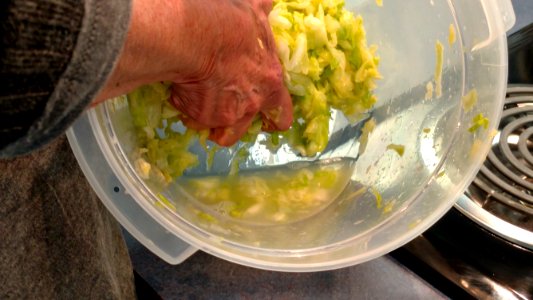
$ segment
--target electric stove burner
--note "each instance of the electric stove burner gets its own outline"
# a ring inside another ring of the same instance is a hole
[[[517,16],[517,24],[508,38],[509,60],[509,83],[520,83],[520,85],[509,85],[499,130],[494,139],[492,149],[474,181],[452,209],[433,226],[421,235],[403,247],[392,253],[394,257],[452,299],[533,299],[533,118],[533,55],[533,3],[527,0],[512,0]]]
[[[478,299],[533,299],[533,208],[533,86],[510,86],[507,91],[507,95],[498,132],[494,138],[492,148],[477,176],[453,209],[425,233],[391,254],[397,259],[452,298],[462,299],[472,297]]]
[[[472,184],[457,204],[458,208],[471,218],[496,234],[526,248],[533,249],[533,92],[533,86],[509,86],[498,133],[493,140],[493,147],[480,171]]]

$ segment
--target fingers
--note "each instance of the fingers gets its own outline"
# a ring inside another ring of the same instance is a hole
[[[188,116],[183,114],[184,115],[180,115],[180,118],[184,125],[188,128],[199,131],[207,129],[210,129],[210,126],[206,125],[203,123],[197,121]]]
[[[246,132],[254,116],[260,114],[263,121],[262,130],[267,131],[283,131],[289,129],[293,121],[293,110],[291,97],[281,78],[279,65],[270,70],[269,75],[263,74],[259,87],[246,80],[240,80],[228,85],[224,88],[218,88],[217,92],[209,91],[209,85],[184,85],[174,86],[171,101],[183,114],[181,118],[186,127],[197,130],[212,129],[211,139],[223,146],[229,146],[238,141]],[[248,88],[250,92],[241,92]]]
[[[246,133],[252,122],[255,114],[249,114],[242,119],[231,126],[226,127],[212,128],[210,134],[209,139],[221,146],[228,147],[234,145]]]
[[[265,100],[266,105],[264,110],[260,112],[263,121],[263,125],[262,129],[265,131],[283,131],[289,129],[293,121],[293,110],[291,98],[286,88],[282,87],[275,93]],[[249,113],[236,123],[230,126],[211,129],[209,139],[215,142],[221,146],[232,146],[246,133],[252,122],[256,113],[255,111]]]
[[[174,107],[184,114],[184,123],[194,129],[204,129],[231,126],[244,116],[246,107],[240,103],[247,103],[244,96],[234,87],[219,88],[208,82],[196,82],[184,84],[174,84],[172,91],[170,100]]]
[[[183,109],[181,118],[184,125],[191,129],[198,130],[211,129],[210,139],[222,146],[230,146],[237,142],[247,131],[252,122],[253,118],[259,113],[263,119],[263,131],[282,131],[286,130],[291,126],[293,119],[292,115],[293,111],[291,98],[286,88],[279,82],[278,91],[265,97],[252,93],[248,93],[248,97],[237,99],[236,97],[232,97],[232,93],[225,93],[219,94],[218,101],[214,99],[196,99],[200,102],[210,102],[214,108],[208,116],[204,114],[199,114],[209,118],[198,118],[187,113],[190,109]],[[177,107],[176,103],[180,98],[174,97],[172,100]],[[203,106],[210,106],[206,103]]]
[[[283,83],[282,69],[275,51],[275,42],[266,17],[272,9],[272,0],[235,0],[236,3],[246,3],[246,10],[234,12],[251,29],[243,33],[238,30],[226,31],[226,39],[222,50],[218,49],[216,59],[212,60],[212,72],[207,76],[194,77],[194,80],[177,80],[172,92],[172,97],[171,101],[177,109],[181,111],[183,122],[187,127],[198,130],[210,129],[210,139],[222,146],[230,146],[237,142],[247,131],[257,113],[262,117],[264,131],[283,131],[289,129],[293,121],[293,109],[290,95]]]
[[[263,131],[283,131],[289,129],[293,121],[293,110],[291,97],[289,93],[285,87],[281,86],[278,91],[270,96],[266,101],[266,106],[261,112],[263,123]]]

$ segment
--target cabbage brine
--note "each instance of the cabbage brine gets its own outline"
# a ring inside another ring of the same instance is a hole
[[[250,171],[241,172],[238,176],[208,176],[197,178],[184,178],[179,182],[185,191],[197,201],[209,207],[212,212],[255,224],[280,224],[298,221],[312,216],[321,211],[335,200],[344,189],[349,181],[353,167],[353,161],[341,159],[317,163],[302,162]]]

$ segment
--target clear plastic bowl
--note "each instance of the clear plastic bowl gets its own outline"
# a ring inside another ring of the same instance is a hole
[[[361,126],[352,126],[338,114],[333,123],[330,143],[319,159],[340,158],[351,166],[344,188],[317,212],[296,222],[264,223],[247,222],[220,214],[194,200],[178,180],[164,188],[143,179],[136,173],[131,157],[136,145],[126,100],[110,101],[86,113],[68,132],[69,141],[87,177],[104,203],[126,229],[156,254],[171,263],[179,263],[197,248],[233,262],[260,268],[287,271],[312,271],[338,268],[363,262],[398,248],[420,234],[435,222],[449,209],[471,181],[489,150],[493,130],[497,127],[504,98],[507,75],[507,52],[505,32],[514,24],[514,14],[509,0],[385,1],[383,8],[376,6],[375,1],[355,1],[347,1],[347,8],[363,16],[369,44],[376,44],[381,58],[380,71],[383,76],[376,91],[379,101],[371,114],[377,124],[366,146],[366,151],[359,156]],[[254,169],[283,164],[302,159],[283,149],[274,154],[259,145],[251,149],[252,155],[240,169]],[[442,97],[425,100],[426,84],[434,79],[436,60],[435,45],[438,39],[444,46],[444,62],[442,76]],[[233,150],[226,150],[217,154],[211,172],[207,172],[204,162],[184,177],[228,172]],[[478,92],[478,102],[471,111],[464,111],[461,98],[473,89]],[[481,113],[490,120],[489,128],[470,133],[473,117]],[[404,145],[405,153],[402,157],[386,148],[391,144]],[[448,44],[449,26],[454,26],[457,39],[454,44]],[[162,206],[157,194],[162,194],[173,203]],[[201,161],[206,159],[200,147],[196,145]]]

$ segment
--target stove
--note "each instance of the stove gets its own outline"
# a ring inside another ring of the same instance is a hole
[[[453,209],[425,233],[391,255],[450,298],[505,299],[533,299],[533,23],[516,30],[509,38],[509,83],[499,129],[494,138],[492,149],[475,179],[458,201]]]
[[[500,129],[493,141],[493,147],[479,173],[464,195],[457,204],[457,208],[466,215],[493,233],[529,250],[533,249],[533,95],[533,86],[522,86],[510,85],[507,92],[507,96],[500,124]]]

